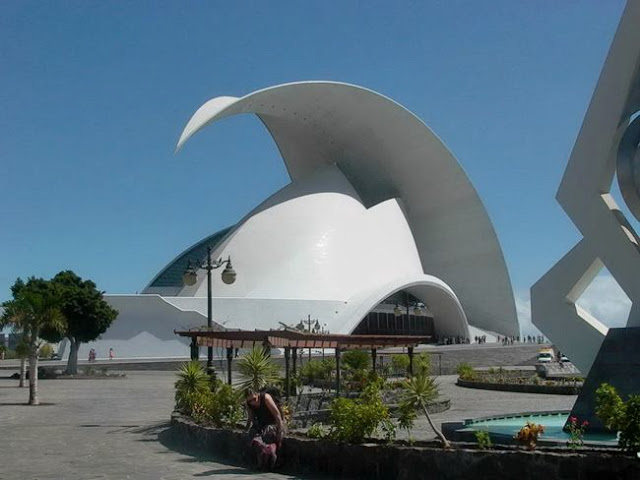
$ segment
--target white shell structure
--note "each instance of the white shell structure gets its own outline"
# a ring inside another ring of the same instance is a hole
[[[628,1],[570,158],[557,194],[557,199],[583,236],[581,241],[531,288],[532,321],[586,375],[590,369],[609,328],[575,303],[602,268],[606,267],[633,303],[627,323],[629,327],[640,326],[640,242],[637,234],[610,193],[616,167],[621,192],[632,213],[638,217],[640,213],[640,174],[638,169],[640,162],[640,119],[640,1]]]
[[[205,239],[182,253],[155,277],[140,296],[109,296],[121,313],[110,335],[117,335],[117,323],[128,323],[127,312],[133,302],[166,303],[175,306],[174,318],[192,310],[206,316],[207,284],[205,270],[198,271],[198,280],[194,286],[183,286],[179,278],[189,260],[203,261],[207,246],[213,248],[214,259],[231,257],[238,280],[227,286],[213,270],[213,315],[215,322],[228,328],[258,329],[279,328],[280,322],[291,325],[310,315],[333,333],[351,333],[371,310],[393,293],[404,290],[423,302],[433,317],[437,336],[469,337],[469,326],[506,335],[519,335],[519,331],[511,285],[498,239],[479,197],[453,155],[422,121],[402,106],[377,93],[352,85],[330,82],[301,82],[267,88],[239,98],[218,96],[198,108],[181,135],[177,148],[206,126],[229,116],[246,113],[256,115],[269,131],[279,149],[292,182],[268,198],[235,225]],[[190,326],[192,320],[184,317],[175,328]],[[149,332],[150,324],[140,328]]]

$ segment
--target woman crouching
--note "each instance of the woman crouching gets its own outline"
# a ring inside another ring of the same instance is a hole
[[[247,410],[247,424],[250,440],[250,444],[251,448],[256,454],[258,468],[273,468],[284,437],[284,422],[276,401],[271,394],[264,391],[257,392],[252,389],[246,389],[245,395]]]

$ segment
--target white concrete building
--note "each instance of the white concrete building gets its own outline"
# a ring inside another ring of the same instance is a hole
[[[184,251],[156,275],[140,295],[110,295],[106,298],[121,314],[99,344],[98,356],[114,342],[123,342],[119,348],[127,348],[126,342],[140,335],[154,336],[165,355],[174,355],[177,341],[172,330],[206,325],[207,272],[200,270],[195,286],[182,285],[182,276],[190,259],[201,262],[211,246],[214,259],[231,257],[238,281],[228,286],[221,281],[218,269],[213,271],[213,318],[219,327],[249,329],[279,328],[281,322],[292,326],[309,316],[332,333],[430,332],[440,337],[471,337],[483,330],[518,336],[518,325],[510,280],[494,229],[476,191],[450,151],[416,115],[386,97],[358,86],[328,82],[303,82],[272,87],[241,97],[217,97],[202,105],[187,124],[178,144],[178,149],[199,130],[212,123],[235,114],[255,114],[270,132],[281,153],[292,182],[270,197],[234,225],[216,233]],[[420,303],[425,314],[388,325],[389,317],[374,319],[368,314],[394,293],[391,301]],[[121,353],[130,356],[145,356],[143,351]]]

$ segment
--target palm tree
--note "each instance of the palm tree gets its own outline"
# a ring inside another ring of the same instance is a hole
[[[279,371],[278,367],[273,361],[269,353],[264,349],[260,347],[255,347],[250,351],[242,356],[238,362],[238,371],[248,379],[240,385],[241,389],[251,388],[256,391],[268,385],[273,384],[279,380]]]
[[[14,299],[4,303],[3,323],[12,325],[15,330],[21,332],[26,346],[26,351],[29,361],[29,405],[39,405],[37,389],[38,385],[37,370],[39,348],[44,343],[40,340],[39,336],[43,329],[56,330],[60,331],[64,328],[65,322],[64,317],[58,307],[60,301],[46,282],[30,278],[29,284],[20,287],[14,293]]]
[[[16,355],[20,360],[20,368],[19,387],[22,388],[25,386],[26,372],[26,364],[28,357],[28,347],[23,338],[16,346]]]
[[[406,383],[407,387],[402,398],[401,405],[406,408],[418,409],[423,411],[431,428],[442,443],[444,448],[450,448],[450,443],[439,429],[435,425],[429,414],[427,407],[428,402],[435,399],[438,395],[438,389],[434,378],[429,376],[426,372],[422,371],[412,378]]]
[[[205,370],[198,361],[190,361],[181,365],[178,370],[178,379],[175,384],[176,391],[175,398],[176,410],[183,411],[192,395],[198,393],[204,394],[211,389],[210,379]]]

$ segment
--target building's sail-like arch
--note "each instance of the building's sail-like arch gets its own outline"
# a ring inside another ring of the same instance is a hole
[[[441,279],[456,293],[471,325],[509,335],[518,335],[518,326],[511,285],[501,249],[487,213],[475,190],[453,155],[428,127],[411,112],[384,96],[357,86],[331,82],[301,82],[272,87],[252,93],[242,98],[218,97],[204,104],[193,116],[185,128],[178,143],[178,149],[193,135],[205,126],[219,119],[242,113],[252,113],[258,116],[274,138],[293,182],[302,181],[327,166],[335,164],[353,187],[363,205],[369,208],[391,199],[398,199],[414,239],[423,272]],[[389,252],[389,261],[393,261],[394,252]]]

